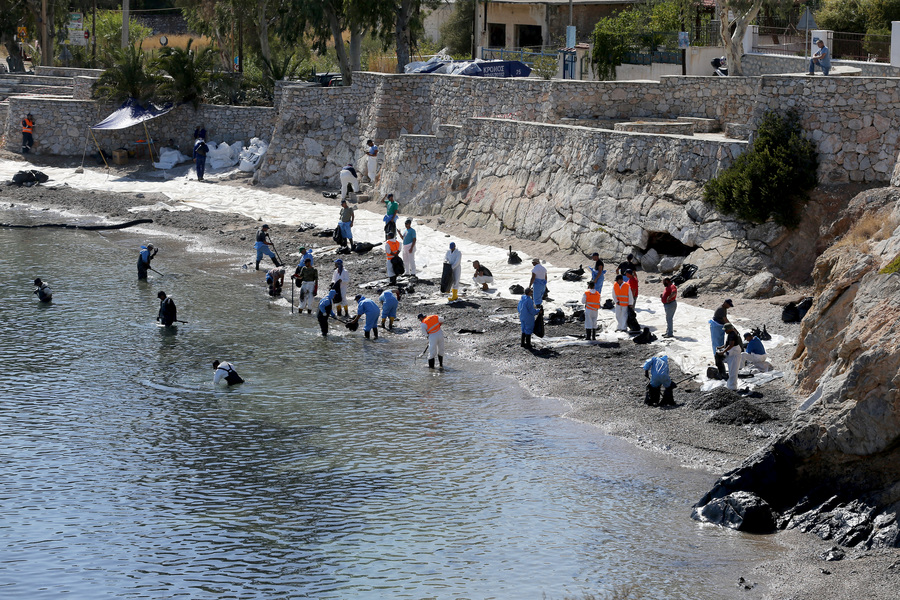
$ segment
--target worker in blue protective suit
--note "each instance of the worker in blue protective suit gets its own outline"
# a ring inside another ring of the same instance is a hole
[[[531,336],[534,330],[536,317],[543,311],[535,306],[532,296],[533,292],[531,288],[527,288],[520,299],[517,308],[521,325],[521,346],[527,349],[532,349]]]
[[[138,279],[141,280],[146,280],[148,276],[148,270],[151,269],[151,262],[159,250],[151,243],[149,243],[145,246],[141,246],[141,250],[139,254],[139,258],[137,263]]]
[[[388,329],[393,329],[393,325],[397,315],[397,310],[399,302],[399,290],[386,290],[378,297],[382,305],[381,318],[381,327],[384,328],[386,319],[389,319]]]
[[[355,299],[357,303],[357,315],[349,323],[354,323],[358,322],[361,316],[365,315],[366,319],[364,329],[365,338],[369,339],[371,330],[373,332],[374,340],[378,338],[377,324],[380,312],[381,312],[376,302],[361,295],[356,295]]]
[[[333,310],[333,299],[336,295],[336,291],[332,289],[328,293],[320,302],[318,306],[317,317],[323,337],[327,337],[329,325],[328,318],[337,318]]]
[[[298,262],[298,269],[302,268],[305,264],[305,260],[309,259],[311,268],[314,265],[312,249],[307,250],[305,247],[301,246],[299,249],[300,258]]]
[[[269,225],[264,224],[257,230],[255,246],[257,252],[256,257],[256,270],[259,270],[259,266],[262,259],[263,255],[269,256],[276,267],[280,267],[281,264],[273,250],[268,247],[272,246],[274,249],[274,245],[269,237]]]
[[[652,357],[645,362],[643,366],[645,377],[649,380],[647,387],[645,398],[645,404],[652,405],[666,406],[675,404],[672,390],[675,386],[671,380],[669,370],[668,357],[664,355],[660,356]],[[662,398],[660,401],[660,392],[662,392]]]

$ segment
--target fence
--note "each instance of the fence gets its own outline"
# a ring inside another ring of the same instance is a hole
[[[497,48],[483,47],[481,53],[482,60],[501,60],[505,61],[516,60],[533,67],[533,63],[541,57],[549,57],[556,60],[558,56],[558,49],[550,46],[545,47],[505,48]]]
[[[873,62],[890,62],[891,35],[864,34],[843,32],[834,32],[831,51],[833,58],[840,59]]]
[[[788,23],[780,26],[759,26],[754,35],[752,52],[792,56],[802,56],[806,54],[806,42],[808,38],[806,32],[797,30],[793,24]]]

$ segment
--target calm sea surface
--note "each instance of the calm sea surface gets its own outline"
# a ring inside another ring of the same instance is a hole
[[[689,470],[558,416],[564,408],[553,400],[528,398],[508,379],[491,375],[489,368],[448,355],[446,373],[431,374],[417,357],[425,340],[386,335],[376,344],[356,333],[321,339],[313,317],[293,315],[264,296],[259,273],[236,270],[237,258],[199,251],[171,238],[147,238],[128,231],[103,233],[6,229],[0,237],[0,598],[250,598],[460,598],[537,599],[604,593],[632,585],[639,598],[691,599],[739,596],[736,577],[749,574],[749,564],[781,551],[775,541],[699,525],[689,520],[689,507],[713,482],[713,474]],[[160,288],[173,296],[186,323],[172,333],[154,325]],[[248,383],[231,389],[214,389],[210,362],[216,358],[232,361]],[[136,282],[137,247],[151,239],[162,247],[149,285]],[[41,276],[56,294],[51,305],[40,305],[31,294],[31,279]]]

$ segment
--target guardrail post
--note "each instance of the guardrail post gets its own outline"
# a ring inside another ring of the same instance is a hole
[[[893,21],[892,23],[890,49],[890,62],[891,66],[900,66],[900,21]]]

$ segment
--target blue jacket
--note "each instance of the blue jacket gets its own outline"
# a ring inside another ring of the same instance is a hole
[[[332,316],[336,316],[333,310],[333,305],[332,300],[336,294],[336,290],[329,290],[328,295],[321,300],[318,307],[318,313],[324,315]]]
[[[746,346],[746,352],[752,354],[763,355],[767,354],[761,340],[757,337],[753,337],[750,341]]]
[[[518,304],[518,310],[521,326],[522,333],[529,335],[533,333],[535,324],[535,318],[539,312],[530,296],[526,295],[522,295]]]
[[[644,364],[643,369],[650,372],[650,384],[653,388],[661,386],[668,387],[672,384],[669,373],[668,356],[662,356],[660,357],[653,357],[647,360]]]

